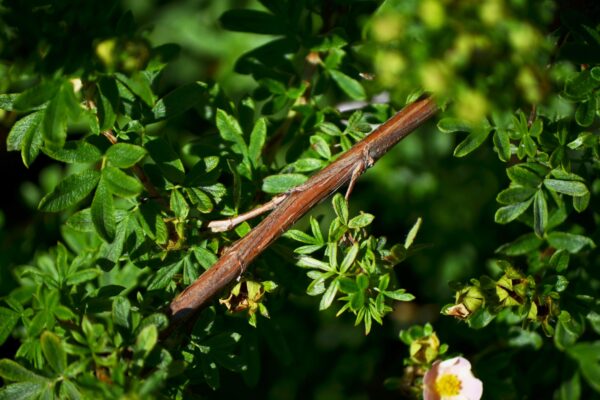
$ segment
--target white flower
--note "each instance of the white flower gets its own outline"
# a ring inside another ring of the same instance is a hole
[[[461,357],[457,357],[443,361],[436,361],[430,370],[424,375],[424,389],[423,394],[424,400],[478,400],[482,397],[483,387],[482,382],[473,375],[471,371],[471,365],[469,361]]]

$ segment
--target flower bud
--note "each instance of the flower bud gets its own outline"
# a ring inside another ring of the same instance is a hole
[[[432,334],[416,340],[411,343],[409,351],[411,359],[417,363],[422,364],[429,364],[434,361],[437,357],[439,353],[440,342],[436,334],[432,332]]]
[[[481,289],[477,286],[469,286],[462,289],[456,293],[455,305],[444,310],[444,314],[456,317],[460,319],[466,319],[481,307],[484,302],[484,297]]]

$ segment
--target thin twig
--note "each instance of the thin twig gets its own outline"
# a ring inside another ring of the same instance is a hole
[[[169,333],[207,304],[218,293],[242,274],[250,263],[300,218],[318,203],[326,198],[351,179],[358,171],[363,172],[398,142],[413,131],[436,113],[438,109],[432,98],[425,98],[407,106],[354,146],[334,162],[313,176],[305,183],[285,194],[284,198],[277,206],[272,213],[247,234],[231,246],[227,250],[216,263],[176,297],[171,303],[168,311],[171,321]]]
[[[273,209],[288,196],[284,194],[285,195],[280,195],[273,198],[268,202],[257,207],[252,210],[234,217],[222,220],[211,221],[207,226],[211,232],[224,232],[232,229],[239,224],[262,214]]]

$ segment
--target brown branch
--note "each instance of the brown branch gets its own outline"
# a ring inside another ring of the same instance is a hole
[[[253,260],[315,205],[326,198],[351,179],[368,168],[392,147],[436,113],[438,108],[432,98],[424,98],[406,107],[387,121],[331,164],[313,176],[305,183],[287,193],[271,214],[246,235],[231,246],[212,267],[203,273],[200,277],[177,296],[171,303],[168,310],[171,321],[170,331],[202,308],[214,296],[243,273],[249,264]]]

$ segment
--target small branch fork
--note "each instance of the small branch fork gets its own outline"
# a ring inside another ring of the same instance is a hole
[[[286,194],[279,195],[273,198],[268,202],[257,207],[252,210],[234,217],[222,220],[211,221],[207,226],[211,232],[224,232],[232,229],[239,224],[262,214],[273,209],[284,200],[288,196],[287,192]]]
[[[218,293],[243,273],[250,263],[315,205],[326,198],[350,180],[347,197],[357,178],[398,142],[420,126],[437,112],[438,108],[432,98],[423,98],[404,108],[328,166],[311,177],[308,181],[286,193],[274,198],[269,202],[249,212],[231,219],[211,222],[208,227],[215,232],[224,231],[239,223],[270,210],[274,211],[246,235],[233,244],[210,269],[206,271],[194,282],[179,294],[171,303],[167,312],[171,320],[171,325],[167,334],[200,310]]]

